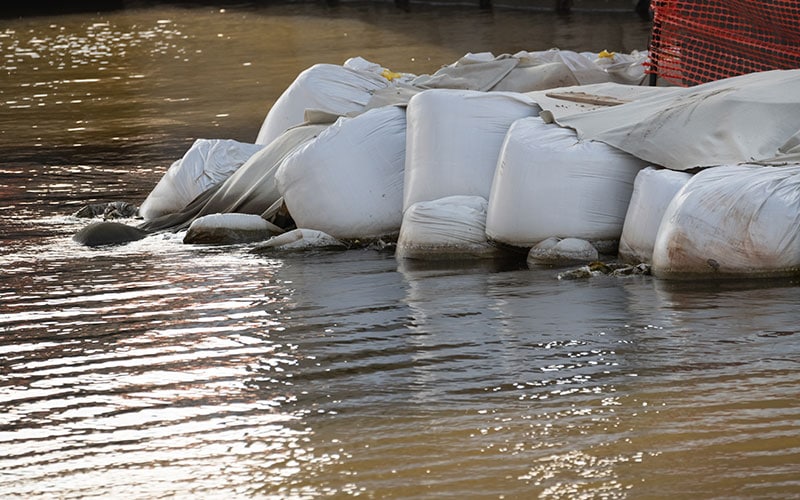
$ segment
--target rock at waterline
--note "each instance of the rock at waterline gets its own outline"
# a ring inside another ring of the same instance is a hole
[[[127,202],[116,201],[114,202],[87,204],[73,214],[74,217],[81,218],[94,218],[102,215],[103,220],[122,218],[129,218],[138,216],[138,206],[132,204]]]
[[[195,219],[191,224],[183,240],[186,244],[200,244],[223,245],[247,243],[262,241],[284,231],[257,215],[232,213],[212,214]]]
[[[143,239],[151,233],[135,227],[116,222],[103,221],[90,224],[80,230],[73,236],[73,240],[83,245],[92,247],[123,244]]]

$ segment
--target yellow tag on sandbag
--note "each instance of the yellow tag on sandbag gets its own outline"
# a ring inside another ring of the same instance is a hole
[[[615,52],[610,52],[606,50],[602,50],[598,55],[598,58],[611,58],[613,59],[615,55]]]
[[[403,75],[400,73],[393,72],[388,69],[384,69],[381,75],[388,80],[391,81],[395,79],[399,78]]]

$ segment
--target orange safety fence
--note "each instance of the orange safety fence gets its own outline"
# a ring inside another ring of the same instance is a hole
[[[688,86],[743,74],[768,70],[800,68],[800,0],[652,0],[653,21],[648,72],[675,84]]]

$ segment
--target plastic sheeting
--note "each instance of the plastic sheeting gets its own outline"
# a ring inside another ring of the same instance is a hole
[[[800,274],[800,163],[780,168],[751,165],[723,166],[702,171],[689,180],[671,202],[665,214],[654,246],[652,272],[659,278],[727,277],[767,277]]]
[[[327,126],[319,125],[310,125],[293,128],[287,131],[274,141],[251,156],[240,168],[221,184],[208,190],[193,200],[188,206],[176,213],[162,216],[145,222],[141,227],[150,231],[175,230],[187,227],[193,219],[205,215],[217,213],[243,213],[259,215],[271,207],[281,196],[275,183],[275,172],[282,161],[299,147],[317,136]]]
[[[452,196],[436,200],[415,203],[404,212],[401,230],[398,238],[396,254],[398,258],[433,260],[487,257],[494,257],[498,250],[486,240],[485,229],[486,212],[488,201],[480,196]]]
[[[342,118],[321,133],[317,139],[307,144],[285,160],[276,173],[276,182],[290,213],[299,227],[323,231],[338,239],[375,238],[398,233],[402,219],[402,204],[405,157],[406,122],[404,108],[391,106],[372,110],[352,118]]]
[[[232,174],[254,154],[263,148],[263,146],[243,143],[233,140],[215,139],[197,139],[180,160],[174,162],[147,197],[140,207],[140,214],[144,219],[149,220],[167,214],[178,212],[191,202],[194,198],[211,187],[222,182]]]
[[[317,64],[301,72],[294,81],[279,97],[267,114],[256,139],[256,144],[268,144],[289,128],[306,122],[306,110],[320,111],[333,116],[343,116],[349,113],[361,111],[370,99],[373,91],[390,86],[390,80],[382,76],[383,70],[379,65],[354,57],[343,65],[325,64]]]
[[[619,256],[622,261],[633,263],[651,263],[652,259],[653,248],[664,213],[677,192],[688,182],[692,175],[688,173],[648,167],[639,172],[635,179],[633,192],[626,216],[619,244]]]
[[[591,112],[575,114],[558,119],[559,123],[577,130],[581,138],[603,141],[653,164],[676,170],[686,170],[700,166],[711,166],[751,162],[783,162],[800,160],[800,69],[749,74],[687,88],[674,88],[638,101]]]
[[[488,238],[513,246],[530,248],[537,243],[553,236],[563,238],[571,237],[589,240],[619,240],[636,175],[646,164],[628,154],[599,142],[578,140],[574,131],[544,122],[539,118],[526,118],[513,123],[503,144],[490,194],[486,228]]]
[[[513,122],[520,118],[538,115],[539,106],[522,94],[515,93],[436,89],[426,91],[416,95],[409,101],[403,205],[404,210],[416,202],[433,200],[449,196],[462,195],[488,197],[501,146],[506,133]]]
[[[412,85],[419,88],[441,88],[486,91],[494,90],[524,92],[559,86],[580,85],[608,82],[639,85],[645,80],[644,65],[647,53],[634,51],[630,54],[578,52],[556,49],[543,51],[529,52],[524,51],[496,56],[488,52],[474,54],[469,53],[453,63],[440,69],[432,75],[420,75],[410,81]]]

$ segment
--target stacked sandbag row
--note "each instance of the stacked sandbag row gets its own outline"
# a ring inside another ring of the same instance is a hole
[[[800,273],[800,240],[797,236],[800,166],[737,165],[709,168],[696,175],[658,168],[603,142],[579,139],[574,130],[541,120],[539,106],[530,96],[514,92],[435,88],[408,93],[407,106],[384,105],[365,111],[375,91],[396,85],[382,67],[356,59],[348,66],[318,65],[303,73],[269,113],[259,138],[268,146],[200,140],[165,176],[142,207],[146,219],[181,209],[194,216],[215,210],[258,214],[283,204],[302,231],[287,239],[358,240],[397,236],[397,257],[412,259],[495,257],[500,246],[529,250],[529,263],[558,264],[560,258],[587,260],[619,250],[620,260],[651,263],[654,275],[666,278],[753,275],[776,276]],[[499,59],[486,62],[494,69],[510,70],[503,79],[526,68],[517,62]],[[470,72],[461,67],[438,76],[438,82],[452,82]],[[537,68],[552,63],[577,67],[580,60],[559,55],[559,60],[539,61]],[[257,237],[262,226],[243,218],[238,224]],[[298,126],[314,114],[319,125]],[[173,196],[177,184],[188,193]],[[188,203],[205,189],[208,194]],[[486,73],[486,83],[498,76]]]
[[[638,174],[620,242],[620,258],[626,261],[652,263],[652,273],[660,278],[687,279],[718,277],[778,277],[798,275],[800,268],[800,164],[786,164],[778,166],[738,164],[708,168],[695,175],[663,169],[646,168]]]

